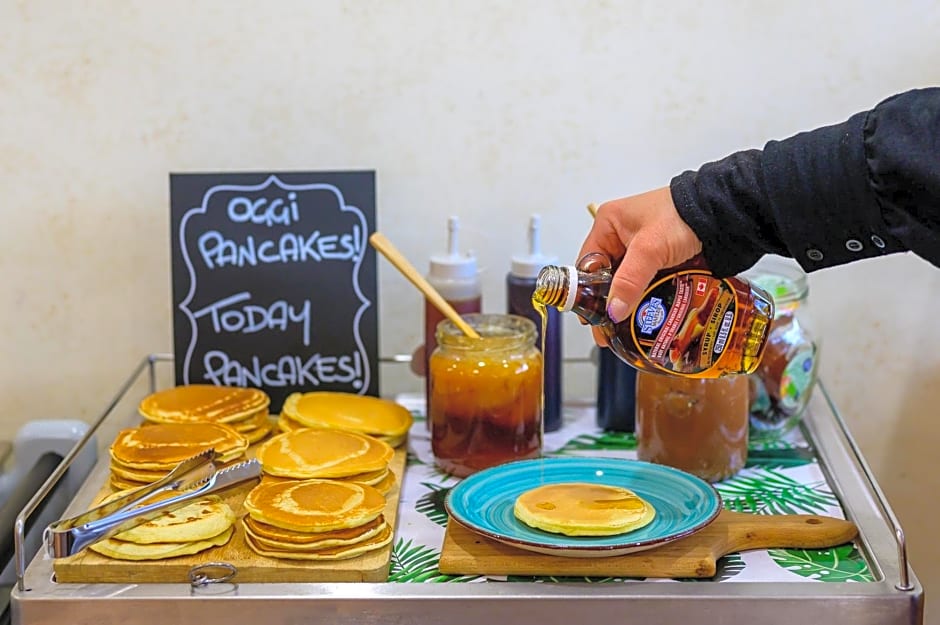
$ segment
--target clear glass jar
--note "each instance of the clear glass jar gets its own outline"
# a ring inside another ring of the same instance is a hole
[[[749,376],[751,385],[751,424],[755,429],[786,431],[795,426],[801,418],[816,383],[818,371],[820,340],[808,301],[809,290],[806,274],[794,260],[768,255],[745,274],[752,281],[771,294],[775,301],[775,312],[770,329],[763,359],[757,370]]]
[[[713,379],[684,378],[639,372],[637,376],[636,395],[636,417],[637,455],[640,460],[671,466],[685,471],[711,482],[729,478],[745,466],[748,446],[749,382],[747,375],[736,375]]]
[[[430,387],[428,412],[431,430],[432,448],[437,466],[446,472],[458,476],[465,476],[482,469],[515,460],[535,458],[541,455],[543,433],[542,410],[542,355],[535,345],[536,327],[532,321],[521,316],[492,314],[467,314],[462,317],[481,335],[480,340],[467,337],[452,322],[445,320],[437,324],[437,346],[429,360],[428,378]]]

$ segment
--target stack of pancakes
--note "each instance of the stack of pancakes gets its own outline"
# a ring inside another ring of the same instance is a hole
[[[407,439],[407,433],[413,422],[412,414],[401,405],[385,399],[340,392],[319,392],[293,393],[286,398],[278,422],[278,427],[285,432],[303,428],[332,429],[364,434],[380,439],[394,447],[401,445]]]
[[[235,515],[231,508],[218,497],[210,495],[196,500],[183,507],[166,513],[161,516],[91,545],[89,549],[111,558],[126,560],[154,560],[192,554],[227,543],[234,531]],[[137,505],[144,505],[171,496],[176,493],[162,493],[143,500]],[[113,494],[100,503],[105,503],[130,492],[126,491]]]
[[[535,488],[525,492],[517,498],[514,507],[514,515],[522,522],[532,527],[550,532],[574,536],[609,536],[633,531],[649,524],[655,518],[655,508],[629,489],[616,486],[594,483],[556,483]]]
[[[256,456],[262,465],[266,483],[273,483],[311,479],[330,479],[372,487],[384,495],[395,485],[395,476],[388,466],[394,455],[394,449],[387,443],[363,434],[329,429],[298,429],[275,436],[259,446]]]
[[[139,406],[139,413],[149,423],[182,423],[187,424],[204,422],[225,424],[238,432],[252,444],[265,438],[272,429],[268,408],[270,400],[267,394],[259,389],[195,384],[170,388],[149,395],[142,400]]]
[[[301,560],[337,560],[351,558],[388,545],[392,539],[392,529],[381,514],[386,503],[383,495],[370,486],[348,482],[314,479],[301,481],[273,482],[262,482],[249,493],[244,503],[248,515],[242,520],[247,544],[256,553],[268,557]]]
[[[209,449],[214,449],[217,454],[216,463],[223,464],[239,459],[245,454],[249,444],[248,439],[228,426],[222,424],[194,422],[186,424],[176,423],[149,425],[121,430],[110,447],[111,463],[111,485],[118,489],[134,488],[160,480],[181,462]]]

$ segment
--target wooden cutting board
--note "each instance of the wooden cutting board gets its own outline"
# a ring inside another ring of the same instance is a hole
[[[859,531],[853,523],[838,518],[810,515],[753,515],[723,510],[712,523],[690,536],[653,549],[615,557],[575,558],[539,554],[509,546],[484,537],[451,520],[447,527],[439,567],[440,573],[468,575],[599,576],[607,577],[707,578],[715,576],[717,559],[727,554],[754,549],[787,548],[824,548],[844,544],[854,539]]]
[[[263,557],[250,550],[245,541],[242,524],[237,520],[234,534],[228,543],[196,554],[161,560],[145,561],[127,561],[108,558],[87,549],[73,556],[56,560],[52,563],[58,583],[189,583],[188,573],[193,566],[213,562],[224,562],[235,566],[238,572],[233,582],[379,582],[387,580],[393,542],[383,548],[346,560],[326,561],[286,560]],[[395,526],[407,451],[403,446],[397,449],[390,466],[396,477],[396,484],[386,496],[387,503],[383,514],[390,525]],[[239,519],[245,515],[243,501],[253,484],[237,487],[221,494]]]

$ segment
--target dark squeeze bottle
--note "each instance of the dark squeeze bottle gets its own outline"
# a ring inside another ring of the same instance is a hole
[[[542,348],[544,379],[543,389],[544,397],[543,416],[544,430],[548,432],[558,430],[562,424],[562,329],[559,311],[554,308],[545,309],[545,320],[543,333],[543,317],[534,307],[532,297],[536,287],[536,282],[539,272],[544,266],[554,264],[558,260],[541,254],[540,237],[540,217],[534,214],[530,219],[528,234],[528,254],[512,256],[511,270],[506,277],[507,299],[507,313],[527,317],[536,324],[537,334],[543,340],[536,342]]]
[[[635,432],[635,407],[637,370],[622,360],[611,349],[599,348],[596,420],[598,427],[606,431]]]

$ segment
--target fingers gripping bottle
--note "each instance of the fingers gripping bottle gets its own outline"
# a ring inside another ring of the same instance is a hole
[[[717,279],[705,268],[689,264],[662,272],[655,277],[644,293],[637,308],[623,321],[615,324],[606,314],[607,297],[614,272],[609,259],[601,254],[588,254],[577,266],[547,266],[539,273],[533,301],[565,311],[573,311],[592,325],[599,327],[608,339],[610,349],[626,362],[639,370],[695,378],[715,378],[733,374],[750,373],[758,368],[767,341],[767,331],[774,314],[773,301],[767,293],[739,277]]]

